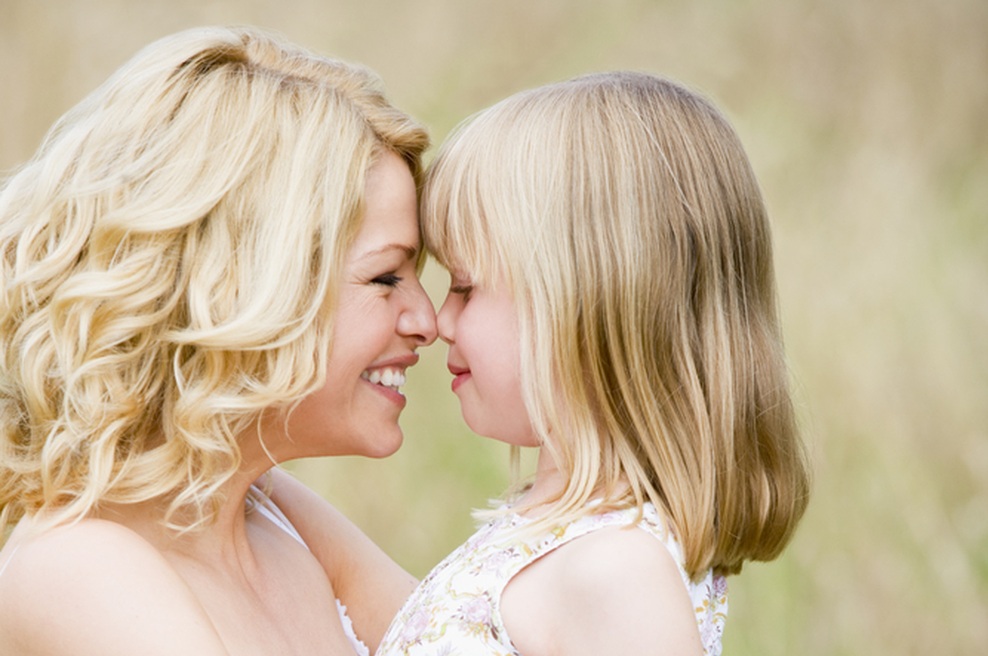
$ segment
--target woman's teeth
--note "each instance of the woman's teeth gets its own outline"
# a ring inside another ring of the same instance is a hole
[[[397,390],[405,383],[405,376],[402,370],[385,368],[385,369],[366,370],[362,372],[361,377],[373,384],[377,384]]]

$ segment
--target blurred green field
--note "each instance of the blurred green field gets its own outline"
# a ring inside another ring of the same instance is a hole
[[[438,143],[460,119],[517,90],[593,70],[631,68],[666,74],[706,93],[730,115],[751,155],[773,217],[785,328],[803,426],[815,460],[814,496],[795,541],[778,562],[752,565],[733,581],[725,655],[982,654],[988,641],[988,79],[988,2],[981,0],[914,1],[628,0],[458,1],[222,0],[0,0],[0,169],[7,170],[32,154],[47,126],[142,45],[176,29],[211,23],[250,23],[273,29],[313,49],[367,64],[382,74],[394,100],[429,126]],[[404,449],[386,461],[346,459],[295,462],[288,467],[342,508],[405,567],[420,576],[472,530],[469,513],[507,485],[507,450],[468,433],[448,388],[444,348],[436,345],[409,376]],[[447,284],[443,272],[430,264],[424,280],[438,303]]]

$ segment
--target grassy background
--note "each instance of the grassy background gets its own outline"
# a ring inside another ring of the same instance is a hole
[[[988,639],[988,343],[988,4],[982,0],[872,0],[563,1],[381,0],[150,0],[0,0],[0,169],[6,170],[31,155],[48,125],[140,47],[158,36],[201,23],[251,23],[278,31],[320,52],[363,62],[381,73],[395,102],[428,124],[438,143],[460,119],[519,89],[593,70],[635,68],[666,74],[706,93],[729,114],[746,143],[773,215],[785,326],[803,424],[816,463],[814,500],[792,546],[777,563],[752,565],[733,581],[726,654],[981,654]],[[468,510],[501,491],[507,481],[506,450],[470,434],[462,422],[444,370],[444,348],[436,346],[410,376],[405,448],[388,461],[322,460],[292,464],[292,470],[345,510],[407,568],[420,576],[472,530]],[[431,294],[439,301],[447,280],[432,266],[424,274]]]

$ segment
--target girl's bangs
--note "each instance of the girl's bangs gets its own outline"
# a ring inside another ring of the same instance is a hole
[[[486,185],[480,183],[485,174],[474,158],[462,148],[451,148],[440,153],[427,174],[422,204],[422,227],[426,249],[443,267],[452,272],[467,275],[474,283],[488,283],[496,279],[503,268],[498,246],[499,241],[491,232],[489,212],[490,203],[484,200]]]

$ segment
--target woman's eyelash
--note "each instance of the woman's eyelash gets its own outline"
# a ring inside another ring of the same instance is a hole
[[[372,280],[372,283],[390,287],[395,287],[401,282],[403,278],[393,273],[389,273],[377,277]]]
[[[473,285],[451,285],[449,292],[455,294],[462,295],[468,298],[473,289]]]

